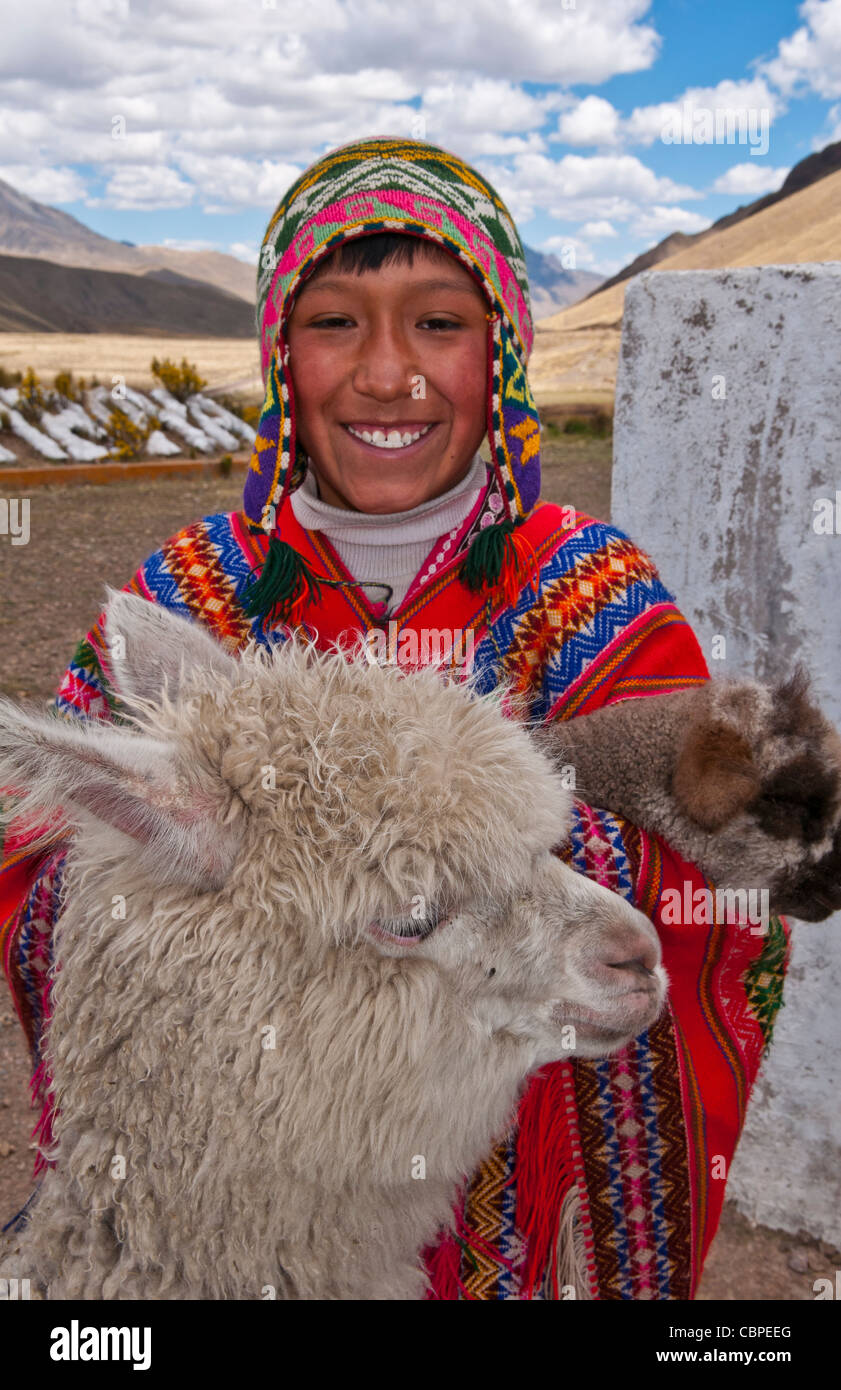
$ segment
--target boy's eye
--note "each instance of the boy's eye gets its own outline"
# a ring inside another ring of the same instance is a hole
[[[462,325],[454,321],[447,320],[443,318],[436,317],[421,320],[419,324],[433,326],[434,332],[451,329],[460,329]],[[311,325],[316,328],[325,328],[340,327],[350,322],[346,316],[334,315],[317,321]]]

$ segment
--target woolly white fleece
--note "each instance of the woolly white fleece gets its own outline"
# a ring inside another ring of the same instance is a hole
[[[503,713],[502,691],[475,699],[467,683],[446,683],[432,666],[410,674],[286,641],[270,652],[250,642],[235,660],[202,628],[138,597],[112,593],[105,622],[117,690],[138,712],[136,729],[24,714],[0,698],[0,784],[32,788],[22,810],[63,811],[75,828],[66,869],[66,904],[56,926],[53,1007],[45,1054],[59,1104],[54,1129],[56,1166],[46,1174],[27,1226],[0,1253],[3,1276],[27,1278],[55,1299],[262,1299],[268,1285],[279,1298],[378,1300],[423,1297],[427,1281],[417,1253],[450,1221],[455,1192],[511,1121],[524,1079],[542,1064],[570,1054],[570,1019],[577,1055],[602,1056],[652,1023],[664,988],[641,1010],[639,993],[619,992],[619,962],[659,951],[653,925],[623,899],[571,869],[551,852],[567,828],[571,796],[526,729]],[[588,1032],[581,1011],[596,1010],[607,1031]]]

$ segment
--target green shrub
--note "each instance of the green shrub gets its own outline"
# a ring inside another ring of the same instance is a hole
[[[8,388],[20,385],[22,377],[21,371],[9,371],[0,364],[0,388]]]
[[[183,403],[192,395],[203,390],[208,381],[200,377],[195,366],[183,358],[179,366],[168,358],[160,360],[155,357],[151,363],[151,371],[153,375],[170,394]]]
[[[612,416],[602,409],[589,416],[573,416],[564,421],[563,432],[568,435],[577,435],[603,439],[609,436],[612,432]]]
[[[108,436],[110,456],[120,461],[131,461],[140,457],[144,451],[152,428],[151,422],[145,426],[137,425],[120,407],[114,407],[110,413],[106,428]]]
[[[241,408],[240,413],[242,419],[253,428],[257,427],[262,410],[262,403],[259,404],[245,405]]]
[[[17,408],[22,416],[30,425],[37,426],[47,404],[39,379],[33,368],[28,367],[24,373],[19,384],[19,399]]]
[[[78,384],[75,382],[72,371],[68,369],[57,372],[54,378],[53,385],[55,392],[71,401],[81,402],[85,382],[81,379]]]
[[[262,401],[248,403],[240,396],[236,397],[223,395],[214,397],[217,403],[255,428],[259,420],[262,409]]]
[[[243,418],[243,410],[246,408],[240,398],[226,395],[213,396],[218,405],[240,418]]]

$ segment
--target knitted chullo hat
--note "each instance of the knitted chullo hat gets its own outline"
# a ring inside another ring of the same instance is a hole
[[[251,528],[271,537],[261,576],[247,591],[248,612],[294,620],[320,584],[301,556],[274,532],[281,503],[304,479],[308,457],[296,438],[295,409],[285,330],[297,292],[324,257],[352,238],[383,232],[408,234],[450,251],[476,279],[488,300],[487,432],[497,493],[495,521],[474,534],[459,574],[473,591],[503,585],[510,594],[516,591],[516,572],[530,550],[515,530],[537,500],[540,484],[540,424],[525,372],[534,337],[524,252],[511,216],[494,188],[459,157],[421,140],[374,137],[337,148],[316,161],[289,188],[272,217],[264,239],[258,275],[257,313],[265,396],[244,493],[244,511]]]

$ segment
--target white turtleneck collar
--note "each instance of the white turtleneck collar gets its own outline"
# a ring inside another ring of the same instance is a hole
[[[291,495],[291,505],[298,521],[305,529],[320,532],[328,538],[352,576],[362,582],[378,580],[391,586],[393,592],[388,611],[392,612],[399,606],[438,538],[453,540],[487,484],[487,464],[477,452],[465,477],[450,490],[407,511],[387,514],[369,514],[332,506],[319,497],[315,473],[310,465],[302,485]],[[372,587],[368,596],[373,602],[383,598],[383,591]]]

